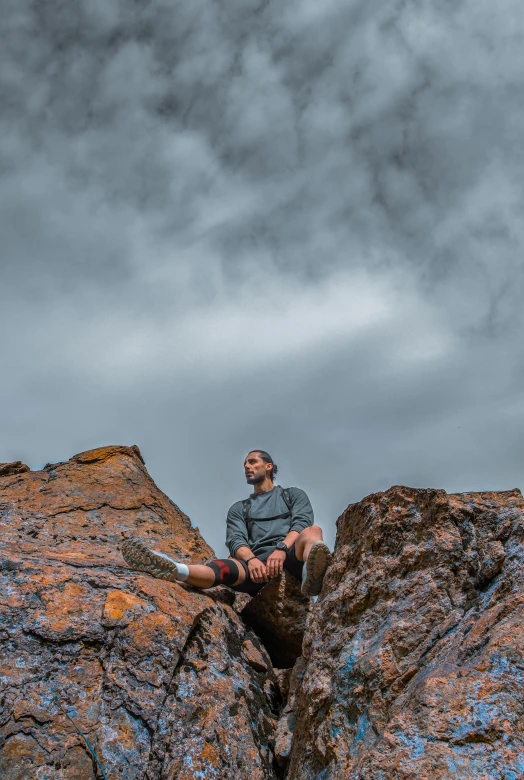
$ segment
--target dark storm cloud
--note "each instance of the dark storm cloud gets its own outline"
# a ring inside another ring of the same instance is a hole
[[[9,0],[4,5],[0,49],[0,226],[2,238],[0,301],[5,337],[1,346],[2,459],[24,457],[34,466],[109,441],[140,444],[152,473],[218,547],[224,508],[242,492],[241,458],[251,446],[264,446],[283,462],[282,480],[306,486],[332,535],[335,514],[364,493],[399,482],[459,489],[521,485],[522,442],[523,149],[521,144],[524,13],[518,0],[446,2],[303,0],[287,3],[230,0],[224,3],[96,0],[61,3]]]

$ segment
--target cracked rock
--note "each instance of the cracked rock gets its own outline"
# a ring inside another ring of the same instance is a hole
[[[300,582],[294,577],[284,570],[280,576],[272,580],[244,605],[240,614],[247,624],[251,626],[261,639],[269,653],[273,664],[279,668],[291,668],[301,653],[303,637],[310,605],[310,599],[303,596],[300,591]]]
[[[342,778],[357,780],[480,778],[524,777],[523,743],[524,735],[522,699],[524,662],[524,502],[520,491],[448,495],[443,491],[395,487],[350,506],[339,519],[334,561],[327,574],[321,597],[312,612],[304,638],[303,658],[292,674],[292,694],[277,728],[276,755],[282,765],[289,761],[287,780]]]
[[[152,483],[137,447],[103,447],[33,473],[15,464],[0,473],[0,777],[4,780],[94,780],[100,776],[86,743],[71,723],[71,719],[91,743],[111,780],[275,779],[298,780],[443,780],[448,777],[510,779],[524,776],[522,694],[524,678],[524,501],[519,491],[449,495],[442,491],[396,487],[350,506],[339,520],[335,555],[316,605],[300,597],[298,582],[287,576],[272,581],[251,600],[221,587],[202,592],[128,569],[119,551],[122,540],[133,535],[185,561],[205,561],[214,555],[187,517]]]
[[[1,780],[20,780],[31,777],[53,780],[95,780],[98,772],[85,743],[65,715],[69,716],[90,741],[110,778],[124,777],[128,780],[184,780],[196,777],[273,779],[272,739],[280,698],[270,659],[258,640],[218,591],[214,596],[130,570],[118,550],[124,538],[134,535],[183,560],[204,561],[214,554],[184,514],[152,483],[137,448],[107,447],[78,455],[66,463],[49,465],[41,471],[7,470],[0,477],[0,773]]]

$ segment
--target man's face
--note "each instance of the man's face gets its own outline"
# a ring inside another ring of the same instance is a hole
[[[247,483],[254,485],[263,482],[270,473],[272,468],[272,464],[265,463],[257,452],[251,452],[248,455],[244,463],[245,474]]]

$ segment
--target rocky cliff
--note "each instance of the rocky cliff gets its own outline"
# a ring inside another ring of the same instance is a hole
[[[364,780],[465,778],[489,780],[514,780],[524,777],[524,502],[520,491],[450,495],[438,490],[417,490],[396,487],[349,507],[339,520],[335,558],[306,631],[301,664],[296,667],[295,694],[286,714],[294,731],[288,776],[290,780],[340,778]]]
[[[476,778],[514,780],[524,776],[523,714],[524,501],[519,491],[450,495],[442,491],[394,488],[350,506],[339,520],[335,556],[317,603],[308,611],[290,582],[273,583],[249,604],[221,588],[204,593],[128,570],[118,550],[123,538],[135,535],[184,560],[203,561],[213,554],[182,512],[152,483],[137,448],[106,447],[32,473],[22,464],[0,464],[0,778],[79,780],[103,777],[85,738],[110,779],[187,780],[194,778],[260,778],[377,780],[427,778]],[[291,670],[274,669],[263,640],[276,664],[288,667],[297,656],[305,627],[302,655]]]
[[[41,472],[31,472],[20,464],[4,464],[0,472],[0,725],[0,777],[4,780],[86,780],[101,776],[82,736],[75,729],[68,715],[92,745],[110,780],[221,778],[228,777],[273,778],[271,742],[280,695],[268,656],[255,635],[247,630],[235,610],[218,598],[129,571],[118,549],[127,536],[140,536],[159,549],[175,551],[183,560],[201,561],[214,556],[185,515],[153,485],[137,448],[109,447],[84,453],[65,463],[46,466]]]

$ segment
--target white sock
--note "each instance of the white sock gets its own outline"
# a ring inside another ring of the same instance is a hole
[[[152,550],[155,554],[169,561],[175,565],[177,569],[176,581],[185,581],[189,576],[189,570],[188,566],[182,563],[176,561],[165,554],[158,551]]]
[[[176,563],[178,573],[176,579],[179,581],[186,581],[189,576],[189,570],[188,566],[182,563]]]

